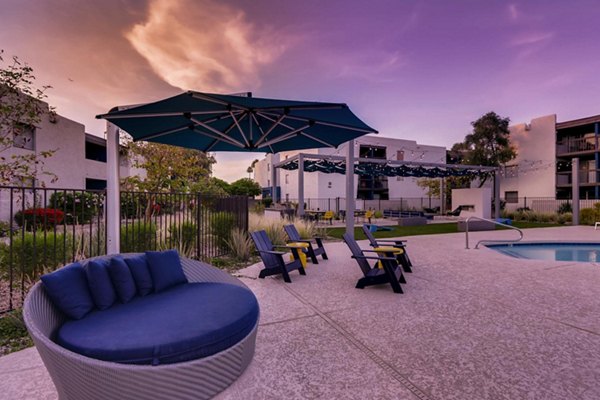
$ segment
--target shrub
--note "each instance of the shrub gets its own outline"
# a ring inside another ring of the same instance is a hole
[[[153,250],[156,246],[156,235],[157,229],[155,223],[140,220],[127,224],[121,225],[120,232],[120,248],[121,252],[141,252],[149,250]]]
[[[241,229],[236,227],[232,230],[230,239],[227,241],[232,257],[240,261],[245,262],[249,260],[253,249],[253,244],[248,234]]]
[[[11,229],[11,226],[9,222],[5,221],[0,221],[0,238],[8,236]]]
[[[254,204],[254,208],[253,211],[258,214],[264,214],[265,206],[262,202],[257,202]]]
[[[378,210],[376,212],[375,210],[374,217],[378,219],[383,218],[383,212]]]
[[[580,210],[580,224],[585,225],[594,225],[594,224],[596,220],[596,213],[595,209],[591,208],[584,208]]]
[[[26,230],[40,229],[44,230],[51,229],[56,225],[61,224],[64,218],[64,213],[60,210],[49,208],[32,208],[23,211],[19,211],[14,215],[14,219],[18,226],[21,227],[25,226]]]
[[[65,222],[68,224],[85,224],[90,222],[99,212],[103,202],[102,197],[100,194],[88,192],[56,192],[51,195],[49,202],[50,206],[51,207],[65,212]]]
[[[565,213],[559,214],[557,220],[558,223],[561,224],[571,223],[572,221],[572,213],[567,212]]]
[[[32,279],[34,279],[42,273],[49,270],[53,270],[60,266],[73,259],[73,239],[71,234],[57,233],[49,231],[38,231],[34,232],[25,232],[13,236],[12,244],[12,261],[11,259],[11,246],[6,243],[0,243],[0,271],[4,277],[10,273],[10,262],[12,262],[14,276],[20,276],[21,272]]]
[[[213,213],[210,217],[210,226],[212,234],[216,237],[216,240],[219,247],[224,249],[228,247],[227,242],[236,223],[234,214],[229,212],[222,211]]]
[[[193,248],[195,244],[198,232],[197,231],[197,226],[194,222],[186,221],[180,224],[178,223],[174,223],[169,227],[169,231],[172,242],[178,247],[187,248]]]
[[[266,197],[262,199],[261,202],[264,206],[265,208],[269,208],[272,204],[273,203],[273,199],[269,197]]]
[[[557,214],[572,213],[572,208],[571,203],[567,202],[566,203],[562,203],[558,208],[557,212],[559,213]]]

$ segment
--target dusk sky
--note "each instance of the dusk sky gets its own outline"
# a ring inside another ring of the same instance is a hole
[[[425,144],[450,146],[468,134],[471,121],[492,110],[516,123],[556,112],[559,121],[600,114],[600,29],[600,3],[596,1],[486,1],[310,0],[294,1],[272,0],[115,0],[93,1],[69,0],[0,0],[0,45],[6,59],[14,55],[33,66],[38,85],[50,84],[49,101],[60,114],[85,124],[87,132],[102,136],[106,124],[93,118],[114,106],[148,102],[189,90],[225,93],[252,91],[257,97],[346,102],[358,116],[385,136],[416,140]],[[215,175],[230,181],[244,176],[249,163],[261,154],[218,153]]]

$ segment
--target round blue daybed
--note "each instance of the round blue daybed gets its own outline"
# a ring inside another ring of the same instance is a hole
[[[25,300],[23,313],[25,322],[41,357],[52,378],[61,399],[209,399],[227,387],[241,375],[253,358],[259,315],[258,303],[253,293],[239,280],[222,271],[202,262],[181,258],[181,266],[187,282],[175,284],[159,292],[154,290],[141,296],[139,284],[134,296],[124,300],[117,289],[118,300],[106,308],[97,304],[83,316],[71,317],[63,312],[46,281],[36,283]],[[80,262],[89,277],[90,262],[108,262],[110,255]],[[111,275],[116,287],[120,284],[115,275]],[[122,255],[127,262],[128,257],[141,255]]]

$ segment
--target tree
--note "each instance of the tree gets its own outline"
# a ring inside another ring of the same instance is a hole
[[[35,76],[31,67],[14,56],[10,65],[0,67],[0,185],[13,184],[17,179],[23,182],[35,179],[40,175],[50,176],[53,182],[57,180],[56,175],[44,169],[44,160],[54,154],[56,150],[51,150],[28,153],[24,152],[13,152],[8,156],[8,150],[31,139],[27,134],[37,128],[45,115],[52,122],[56,122],[56,115],[53,108],[48,106],[43,100],[47,97],[45,92],[51,86],[44,86],[40,89],[34,87]],[[3,50],[0,50],[0,63],[4,63]]]
[[[127,156],[131,161],[134,167],[144,169],[147,177],[143,178],[137,176],[129,177],[123,180],[122,186],[130,190],[140,190],[149,192],[145,215],[148,220],[156,210],[155,204],[158,193],[174,193],[198,192],[207,194],[210,189],[222,194],[220,187],[211,184],[211,166],[216,162],[214,158],[201,151],[156,143],[146,142],[130,142],[126,144]]]
[[[256,182],[248,178],[242,178],[230,184],[230,194],[234,195],[245,196],[253,197],[261,194],[261,190],[260,185]]]
[[[515,158],[517,154],[515,148],[511,145],[509,136],[510,132],[508,128],[511,119],[501,117],[494,112],[489,112],[477,120],[472,122],[473,132],[467,135],[462,143],[458,143],[453,146],[451,151],[462,157],[462,163],[466,164],[498,167]],[[489,176],[485,175],[481,181],[480,187],[483,185]]]
[[[190,192],[202,185],[206,184],[210,177],[212,166],[215,162],[214,158],[201,151],[156,143],[146,142],[129,142],[127,146],[128,156],[132,162],[134,167],[141,168],[146,171],[146,178],[136,177],[129,181],[136,189],[152,192]]]

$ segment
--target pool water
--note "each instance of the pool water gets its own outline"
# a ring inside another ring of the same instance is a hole
[[[488,248],[513,257],[527,259],[533,259],[557,261],[597,262],[600,262],[600,243],[517,243],[513,244],[487,245]]]

